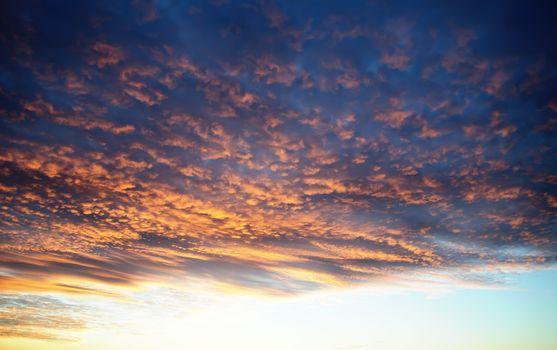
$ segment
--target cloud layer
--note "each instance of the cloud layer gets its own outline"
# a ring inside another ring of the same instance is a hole
[[[106,286],[131,287],[144,283],[164,283],[178,279],[209,280],[224,286],[282,294],[298,293],[324,287],[357,285],[411,273],[447,274],[458,280],[478,280],[483,272],[522,270],[554,263],[557,258],[557,153],[557,80],[554,20],[545,6],[510,5],[502,12],[498,4],[470,4],[455,6],[433,2],[418,8],[411,2],[355,2],[347,9],[342,3],[234,2],[94,2],[5,3],[1,5],[0,126],[0,284],[5,291],[112,295]]]

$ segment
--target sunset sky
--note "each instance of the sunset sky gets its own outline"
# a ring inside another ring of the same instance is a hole
[[[232,1],[118,1],[23,1],[0,1],[0,348],[4,350],[191,350],[239,349],[244,350],[557,350],[557,8],[548,1]]]

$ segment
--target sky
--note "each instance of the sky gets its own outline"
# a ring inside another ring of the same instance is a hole
[[[201,1],[23,1],[0,2],[0,348],[8,350],[239,349],[421,350],[552,350],[557,348],[557,27],[557,8],[549,1],[241,1],[223,0]]]

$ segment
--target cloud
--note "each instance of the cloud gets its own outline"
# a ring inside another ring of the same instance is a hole
[[[75,339],[65,332],[71,331],[82,330],[86,327],[83,318],[83,310],[77,305],[65,302],[54,297],[31,295],[33,294],[17,295],[2,294],[0,297],[0,336],[7,337],[21,337],[47,340],[70,341]]]
[[[95,65],[99,68],[103,68],[107,66],[115,65],[124,59],[124,53],[120,48],[105,42],[95,42],[91,47],[90,52],[89,63]]]
[[[410,111],[393,111],[385,113],[380,113],[374,118],[377,120],[385,123],[394,128],[400,128],[407,118],[408,118],[414,113]]]

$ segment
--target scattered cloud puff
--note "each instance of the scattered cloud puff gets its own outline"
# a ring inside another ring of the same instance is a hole
[[[119,298],[113,288],[131,288],[150,283],[169,283],[177,278],[209,280],[217,285],[280,295],[369,283],[415,273],[461,277],[462,285],[476,283],[484,272],[531,269],[555,263],[557,256],[556,94],[556,51],[546,29],[556,30],[545,14],[530,10],[536,24],[520,26],[509,33],[492,23],[509,23],[525,11],[520,5],[500,13],[498,4],[486,4],[482,13],[467,17],[471,4],[453,8],[433,2],[413,10],[403,1],[392,4],[356,2],[350,10],[337,3],[301,4],[296,11],[287,3],[234,2],[180,3],[152,2],[114,3],[101,1],[94,3],[39,4],[11,3],[2,5],[0,84],[0,145],[0,282],[2,290],[20,293],[90,294]],[[47,338],[55,335],[35,325],[45,323],[32,317],[34,308],[55,309],[54,300],[34,299],[11,308],[15,300],[8,296],[2,298],[1,335]],[[56,322],[79,329],[80,321],[65,319]]]

